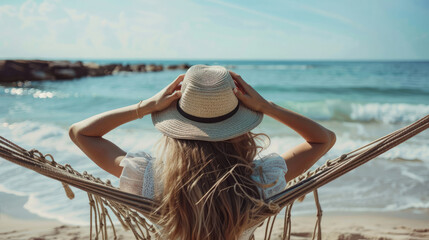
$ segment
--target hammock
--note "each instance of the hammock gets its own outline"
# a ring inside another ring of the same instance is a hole
[[[0,157],[54,179],[62,182],[67,195],[71,200],[75,197],[69,186],[70,185],[87,192],[90,206],[90,236],[93,237],[93,222],[95,227],[94,232],[95,238],[109,239],[107,229],[107,221],[111,223],[114,239],[117,239],[115,228],[107,208],[115,215],[125,230],[131,229],[136,239],[151,239],[151,236],[159,237],[155,228],[149,221],[153,222],[160,218],[156,211],[158,203],[150,199],[122,191],[111,185],[110,180],[104,181],[89,174],[85,171],[81,174],[67,164],[63,165],[56,163],[52,155],[48,154],[44,155],[35,149],[29,151],[0,136]],[[429,114],[421,119],[407,126],[393,132],[370,143],[337,158],[329,160],[323,165],[312,171],[308,171],[289,182],[286,189],[280,193],[265,200],[280,206],[275,209],[266,208],[262,210],[263,216],[267,218],[265,233],[265,239],[270,239],[276,216],[285,207],[284,229],[282,239],[290,239],[291,226],[290,217],[293,202],[298,199],[313,191],[317,209],[317,220],[312,239],[321,239],[321,222],[322,212],[318,198],[317,189],[322,186],[365,163],[423,131],[429,127]]]

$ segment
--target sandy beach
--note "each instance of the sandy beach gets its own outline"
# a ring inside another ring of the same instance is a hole
[[[403,212],[379,213],[351,213],[344,212],[340,213],[325,213],[322,219],[322,239],[354,240],[363,239],[387,239],[398,240],[413,239],[417,240],[429,239],[429,214],[415,214]],[[1,193],[0,235],[0,239],[15,239],[19,240],[30,239],[46,240],[61,239],[67,240],[90,239],[90,230],[89,226],[80,226],[64,224],[58,221],[42,218],[27,211],[23,206],[26,198],[10,194]],[[291,239],[311,239],[316,219],[316,216],[294,216],[292,213],[292,230]],[[283,218],[279,216],[276,222],[271,239],[281,239],[283,231]],[[132,232],[123,230],[118,224],[116,227],[118,239],[134,239]],[[265,230],[265,226],[258,228],[255,234],[255,239],[264,239]],[[109,239],[113,239],[113,232],[109,231]]]
[[[328,215],[323,217],[322,224],[322,239],[354,240],[363,239],[390,239],[395,240],[416,239],[429,239],[429,224],[428,220],[372,214],[344,215]],[[57,221],[43,220],[26,220],[13,218],[6,215],[0,215],[0,239],[37,239],[41,240],[62,239],[89,239],[90,231],[89,227],[83,226],[64,225]],[[293,218],[291,239],[312,239],[315,218],[311,216],[298,216]],[[282,220],[277,220],[273,232],[271,239],[281,239],[283,230],[282,225]],[[120,226],[116,226],[118,239],[134,239],[133,235],[131,231],[124,231]],[[265,227],[259,227],[255,233],[255,239],[264,239]],[[113,235],[110,231],[109,239],[113,239]]]

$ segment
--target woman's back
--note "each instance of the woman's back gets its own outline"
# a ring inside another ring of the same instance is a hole
[[[240,239],[249,239],[256,227],[249,227],[245,225],[241,226],[239,224],[240,219],[248,221],[253,211],[257,209],[258,203],[253,202],[271,196],[283,190],[286,186],[286,182],[284,177],[287,171],[286,165],[283,158],[277,154],[272,154],[256,160],[250,163],[252,167],[250,176],[245,181],[249,182],[252,188],[249,192],[257,196],[250,196],[246,189],[246,184],[225,181],[225,184],[220,183],[216,185],[219,180],[213,179],[211,184],[210,179],[204,178],[200,179],[211,188],[201,191],[207,194],[212,194],[211,199],[204,199],[204,196],[193,199],[188,198],[188,200],[196,202],[201,201],[201,204],[212,204],[211,208],[205,209],[207,215],[216,219],[211,219],[205,220],[197,218],[195,221],[201,221],[206,224],[201,226],[210,231],[210,237],[206,237],[194,235],[189,237],[188,239],[229,239],[233,239],[232,236],[240,236]],[[146,153],[142,152],[133,153],[129,152],[121,163],[123,170],[120,180],[120,188],[121,190],[151,198],[162,198],[163,194],[167,191],[168,186],[156,177],[156,160]],[[227,238],[224,230],[226,225],[231,225],[235,230],[239,230],[241,233],[237,235],[235,231]],[[169,214],[188,217],[198,215],[189,214],[189,210],[183,211],[173,211]],[[186,230],[184,222],[191,223],[191,219],[180,219],[177,224],[181,229]],[[227,175],[237,175],[233,169],[235,165],[230,165]],[[187,205],[182,202],[175,202],[176,209]],[[208,226],[216,222],[222,223],[217,229]],[[232,222],[225,221],[226,218],[230,218]],[[228,216],[228,214],[237,214],[237,216]],[[190,227],[194,227],[198,224],[193,223]],[[197,186],[198,182],[189,184]],[[240,206],[234,203],[241,202]],[[202,207],[197,204],[193,204],[197,207]],[[188,197],[193,195],[187,193]],[[229,201],[222,200],[222,198],[226,199]]]

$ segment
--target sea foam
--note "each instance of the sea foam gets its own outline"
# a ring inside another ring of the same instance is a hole
[[[327,101],[304,102],[289,102],[285,103],[286,106],[291,108],[302,114],[318,120],[331,120],[344,121],[367,122],[379,122],[392,124],[399,123],[410,123],[419,119],[429,114],[429,105],[423,104],[391,103],[361,103],[336,100],[325,100]]]

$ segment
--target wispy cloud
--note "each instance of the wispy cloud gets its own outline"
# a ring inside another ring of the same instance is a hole
[[[302,9],[308,12],[310,12],[318,15],[324,17],[334,20],[335,20],[343,24],[348,25],[362,31],[366,31],[366,29],[360,24],[346,17],[339,14],[319,9],[303,4],[300,3],[298,6]]]
[[[292,20],[287,18],[274,15],[260,11],[249,8],[235,4],[230,3],[218,0],[208,0],[206,1],[210,2],[224,6],[230,8],[245,12],[264,18],[268,20],[285,23],[291,26],[296,27],[302,30],[313,33],[313,34],[318,33],[324,35],[333,35],[333,33],[328,31],[323,30],[319,28],[316,28],[298,21]]]
[[[249,13],[255,15],[271,20],[278,21],[280,21],[289,25],[301,28],[307,28],[307,26],[295,21],[285,18],[276,16],[259,11],[245,7],[238,5],[221,1],[217,0],[207,0],[210,2],[221,5],[226,7],[235,9]]]
[[[77,9],[68,8],[64,8],[65,11],[73,21],[79,21],[84,20],[87,16],[87,14],[86,13],[82,13],[76,10]]]
[[[4,16],[8,15],[6,16],[11,16],[15,14],[15,7],[11,5],[2,5],[4,6],[0,6],[0,17]]]

